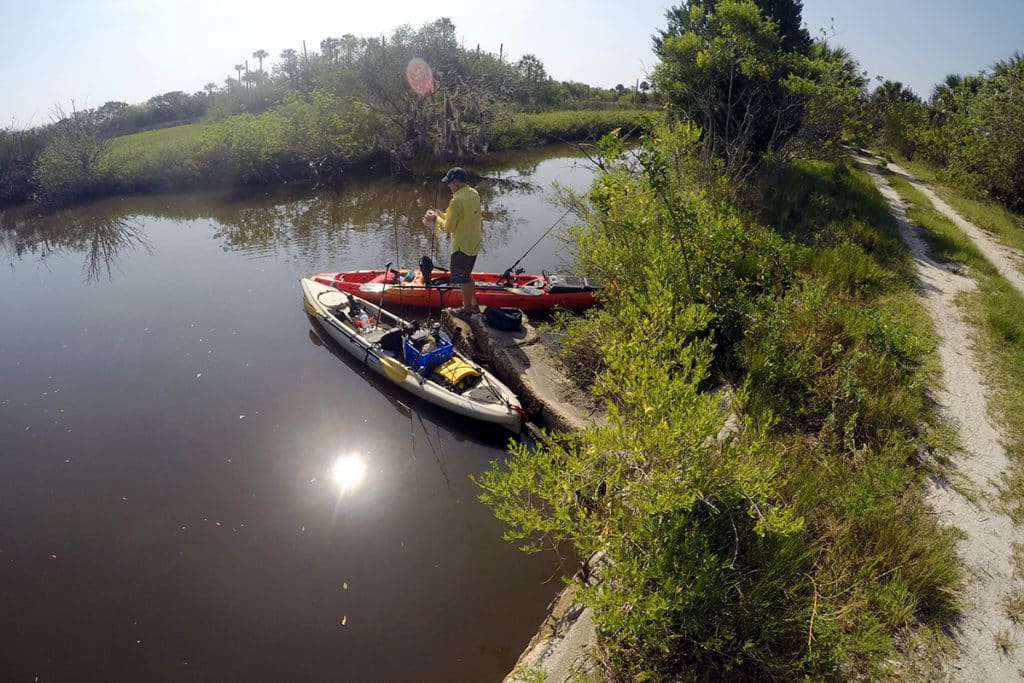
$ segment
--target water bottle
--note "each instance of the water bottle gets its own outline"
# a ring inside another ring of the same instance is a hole
[[[361,323],[361,327],[364,333],[370,330],[369,316],[364,309],[360,311],[359,319]]]

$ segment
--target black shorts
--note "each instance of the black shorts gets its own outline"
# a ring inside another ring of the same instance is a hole
[[[476,259],[476,255],[470,256],[460,251],[456,251],[451,254],[450,271],[450,283],[456,285],[472,282],[472,272]]]

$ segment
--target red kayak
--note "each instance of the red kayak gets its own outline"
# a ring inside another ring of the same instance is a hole
[[[594,305],[596,293],[603,289],[602,285],[586,278],[568,275],[543,273],[543,275],[473,272],[478,304],[485,306],[518,308],[525,311],[545,311],[557,308],[579,310]],[[432,270],[429,284],[419,280],[404,281],[409,269],[389,269],[385,270],[365,270],[318,274],[312,277],[314,281],[337,288],[342,291],[387,304],[423,307],[461,306],[462,300],[459,286],[449,284],[449,271],[437,269]]]

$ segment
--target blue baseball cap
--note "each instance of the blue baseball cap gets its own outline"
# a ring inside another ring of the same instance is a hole
[[[446,184],[454,180],[458,180],[462,182],[468,182],[468,174],[462,167],[454,167],[449,169],[445,176],[441,180],[441,182]]]

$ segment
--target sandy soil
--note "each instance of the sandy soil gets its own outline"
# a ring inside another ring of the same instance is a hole
[[[985,385],[970,340],[968,326],[953,300],[958,293],[975,288],[975,282],[954,268],[932,261],[915,225],[907,219],[906,206],[876,167],[877,159],[854,156],[855,160],[866,168],[898,220],[901,236],[917,263],[920,297],[942,339],[938,350],[942,367],[942,386],[934,396],[946,418],[958,429],[964,451],[953,460],[959,476],[954,486],[938,481],[934,482],[928,500],[946,523],[960,528],[966,535],[957,548],[966,571],[963,614],[955,638],[958,656],[944,667],[943,676],[949,680],[980,681],[1024,681],[1024,633],[1009,619],[1003,606],[1006,596],[1023,585],[1014,574],[1013,545],[1024,541],[1024,535],[997,506],[999,475],[1010,466],[996,425],[987,412]],[[937,209],[951,218],[978,245],[993,265],[1024,293],[1024,280],[1012,263],[1021,256],[994,241],[991,237],[959,216],[930,190],[897,166],[888,163],[888,169],[907,178],[927,195]]]

